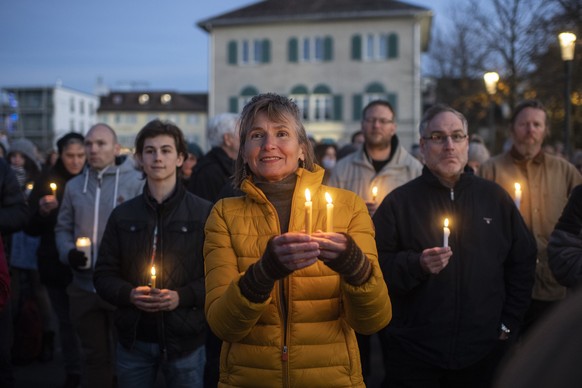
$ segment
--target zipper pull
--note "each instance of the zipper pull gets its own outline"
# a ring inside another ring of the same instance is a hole
[[[450,190],[450,195],[451,201],[454,201],[454,190],[452,187]]]
[[[282,356],[282,358],[281,356],[282,361],[286,361],[288,360],[288,356],[287,347],[286,344],[284,347],[283,345]]]

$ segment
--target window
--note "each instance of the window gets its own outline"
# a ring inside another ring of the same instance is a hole
[[[144,105],[148,103],[150,99],[150,96],[148,94],[144,93],[145,94],[142,94],[138,97],[138,101],[140,105]]]
[[[300,85],[293,88],[289,97],[295,102],[300,110],[302,119],[307,121],[309,117],[309,92],[306,86]]]
[[[246,39],[239,42],[235,41],[230,41],[227,46],[228,56],[228,64],[235,65],[250,65],[266,63],[270,63],[270,41],[267,39],[256,39],[250,40]]]
[[[241,53],[241,64],[248,64],[249,62],[249,42],[246,40],[244,40],[241,45],[242,50]]]
[[[85,102],[84,100],[80,100],[79,105],[79,112],[80,114],[84,114],[85,112]]]
[[[398,58],[398,36],[394,33],[368,33],[363,35],[354,35],[352,38],[352,59],[356,60],[373,61],[384,61],[388,59]]]
[[[333,96],[329,87],[325,85],[319,85],[314,88],[312,94],[308,90],[306,86],[301,85],[294,87],[291,91],[290,97],[294,100],[298,106],[301,112],[303,121],[320,121],[341,120],[341,110],[342,100],[340,96]]]
[[[75,112],[75,101],[74,97],[70,97],[69,106],[70,104],[70,112],[73,113]]]
[[[301,61],[302,62],[318,62],[331,61],[333,56],[333,42],[331,37],[315,36],[316,37],[291,38],[288,42],[288,61],[294,63]]]
[[[259,90],[251,86],[246,86],[241,92],[239,96],[233,96],[229,98],[229,113],[239,113],[242,109],[255,95],[259,94]]]

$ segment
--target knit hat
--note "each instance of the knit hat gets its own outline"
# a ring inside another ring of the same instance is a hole
[[[9,153],[18,152],[32,161],[38,165],[39,163],[36,152],[36,146],[29,140],[25,138],[21,138],[13,140],[10,144]]]
[[[78,140],[83,144],[84,140],[84,136],[78,133],[74,132],[69,132],[60,138],[57,142],[57,144],[58,154],[61,155],[64,150],[65,147],[69,144],[71,140],[75,139]]]
[[[199,145],[197,143],[189,142],[187,145],[187,149],[189,154],[193,154],[197,159],[199,159],[203,156],[203,152]]]

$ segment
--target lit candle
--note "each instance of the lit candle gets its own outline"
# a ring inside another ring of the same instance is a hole
[[[333,205],[331,196],[329,193],[325,192],[325,196],[327,203],[327,214],[326,231],[329,232],[333,232],[333,215],[334,205]]]
[[[311,234],[312,224],[312,204],[311,197],[309,189],[305,189],[305,196],[306,200],[305,205],[305,231],[308,235]]]
[[[54,183],[50,183],[50,185],[49,185],[52,192],[52,195],[55,196],[56,196],[57,185]]]
[[[86,265],[78,268],[85,269],[89,269],[91,266],[92,257],[91,256],[91,242],[90,238],[86,237],[78,237],[76,241],[76,249],[84,253],[88,260],[87,261]]]
[[[151,270],[151,275],[150,284],[151,288],[156,288],[156,272],[155,265],[152,265]]]
[[[448,245],[448,241],[450,234],[450,229],[448,228],[449,224],[449,222],[448,218],[445,218],[444,222],[444,226],[443,230],[444,234],[443,243],[443,247],[447,247]]]
[[[372,201],[375,202],[377,197],[378,191],[377,185],[376,187],[375,185],[372,189]]]
[[[522,195],[521,187],[519,183],[515,183],[515,193],[514,200],[515,204],[518,209],[520,208],[521,199]]]

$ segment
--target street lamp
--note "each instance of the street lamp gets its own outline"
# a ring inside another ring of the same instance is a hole
[[[495,114],[495,103],[493,97],[497,91],[497,85],[499,80],[499,76],[497,72],[486,72],[483,77],[486,89],[489,96],[490,105],[489,110],[489,125],[491,136],[491,149],[494,153],[496,150],[496,141]]]
[[[565,76],[565,90],[564,97],[565,101],[564,132],[564,141],[565,153],[568,158],[570,155],[570,142],[571,110],[571,84],[572,62],[574,57],[574,53],[576,38],[575,34],[568,32],[563,32],[558,35],[561,49],[561,57],[564,62]]]

